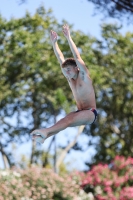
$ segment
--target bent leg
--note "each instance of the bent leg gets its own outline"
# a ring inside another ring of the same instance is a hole
[[[36,136],[36,132],[40,133],[40,135],[46,139],[47,138],[67,128],[68,127],[73,127],[83,125],[91,124],[94,120],[95,117],[93,112],[89,110],[84,110],[77,112],[73,112],[69,114],[60,120],[54,125],[48,128],[33,131],[33,136],[35,133],[35,138],[39,137],[40,136]]]

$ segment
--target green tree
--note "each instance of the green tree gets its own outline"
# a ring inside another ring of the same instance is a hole
[[[59,33],[59,45],[66,58],[72,56],[68,45],[62,33],[62,25],[66,22],[64,21],[59,26],[56,20],[52,15],[51,10],[46,11],[44,7],[40,7],[32,17],[28,12],[24,18],[7,20],[0,18],[1,22],[0,33],[1,31],[0,50],[0,63],[1,77],[0,81],[1,118],[0,116],[1,124],[1,151],[4,152],[10,165],[14,164],[13,156],[9,148],[12,142],[16,142],[20,144],[30,139],[29,134],[32,130],[41,127],[45,127],[49,124],[56,122],[56,118],[63,110],[68,112],[72,109],[74,110],[73,98],[69,86],[60,69],[60,67],[55,56],[50,42],[49,35],[50,30],[53,29]],[[93,40],[88,38],[84,33],[76,31],[78,32],[73,32],[73,37],[75,37],[78,47],[79,45],[82,52],[84,44],[87,51],[88,46],[90,51],[89,56],[91,53],[91,47],[89,47]],[[40,149],[35,147],[34,141],[32,147],[31,163],[35,162],[39,162],[38,158]],[[47,158],[42,163],[43,166],[47,165]],[[52,139],[48,150],[50,149],[53,139]],[[75,140],[73,144],[77,141]]]
[[[104,162],[108,162],[114,158],[116,154],[121,155],[128,156],[132,156],[133,150],[132,144],[133,142],[133,112],[132,108],[133,104],[133,65],[132,67],[133,60],[133,56],[132,52],[133,46],[133,34],[128,32],[124,35],[120,34],[120,28],[115,25],[102,25],[102,31],[103,41],[97,41],[97,44],[95,52],[96,63],[99,68],[93,72],[94,76],[96,90],[97,104],[99,115],[97,125],[92,125],[91,130],[92,136],[99,136],[98,142],[96,145],[96,154],[93,159],[93,163]]]
[[[96,10],[101,12],[105,12],[103,13],[107,15],[106,16],[112,17],[115,18],[119,18],[117,19],[121,20],[121,18],[127,18],[130,23],[132,21],[133,11],[133,1],[131,0],[88,0],[88,1],[93,3],[95,7]]]
[[[53,52],[49,37],[49,31],[53,28],[60,30],[61,27],[57,26],[56,19],[52,15],[51,10],[46,11],[44,7],[40,7],[37,11],[34,16],[30,16],[30,14],[26,13],[25,17],[20,19],[12,19],[8,21],[0,17],[1,26],[0,29],[1,34],[0,43],[0,81],[0,97],[1,105],[0,103],[1,114],[0,118],[1,122],[1,147],[9,159],[10,156],[10,166],[14,163],[11,153],[7,150],[12,141],[20,143],[26,140],[29,140],[29,134],[31,130],[41,126],[45,127],[48,123],[60,113],[62,109],[62,103],[67,111],[68,105],[68,101],[66,101],[66,95],[67,95],[69,101],[72,101],[70,93],[68,93],[68,87],[62,74]],[[34,154],[31,155],[31,164],[34,159]],[[15,118],[15,122],[12,123],[13,117]],[[34,151],[34,144],[33,146],[33,153]],[[66,94],[63,94],[65,90]]]
[[[49,33],[52,28],[59,33],[59,45],[66,58],[72,56],[70,50],[66,41],[62,34],[62,26],[65,22],[64,20],[59,26],[56,20],[52,15],[51,10],[46,11],[44,7],[40,7],[32,17],[28,12],[24,18],[16,19],[12,19],[8,21],[0,17],[0,103],[0,121],[1,125],[0,134],[1,138],[0,149],[3,155],[3,160],[10,165],[14,164],[13,154],[9,149],[12,142],[21,143],[30,139],[29,134],[32,130],[41,127],[45,127],[49,124],[53,123],[57,120],[57,116],[63,111],[67,111],[74,110],[74,103],[70,89],[65,79],[62,74],[50,43]],[[132,141],[133,119],[132,103],[133,95],[133,71],[132,64],[133,60],[132,53],[133,46],[132,37],[132,33],[127,33],[124,37],[120,33],[120,27],[113,25],[103,25],[102,30],[102,35],[103,39],[99,41],[87,35],[80,31],[73,31],[72,36],[74,39],[83,59],[90,70],[96,93],[97,106],[99,114],[97,122],[91,126],[86,126],[84,133],[90,138],[89,146],[94,146],[97,152],[93,160],[90,164],[96,163],[100,161],[107,162],[114,158],[115,154],[126,155],[132,155]],[[79,146],[77,142],[77,137],[79,134],[78,132],[76,138],[62,153],[58,163],[55,158],[55,164],[60,165],[65,155],[69,152],[72,147],[76,150],[84,150],[83,146]],[[33,142],[30,163],[39,163],[40,151],[39,147],[35,148],[35,144]],[[48,160],[45,155],[45,159],[41,162],[43,167],[47,165]],[[51,147],[53,140],[52,138],[48,151]],[[96,145],[93,141],[98,138]]]

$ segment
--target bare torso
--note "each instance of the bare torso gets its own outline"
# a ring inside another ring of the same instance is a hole
[[[89,75],[89,73],[84,75],[83,76],[82,72],[79,72],[76,80],[72,79],[69,79],[68,81],[73,94],[75,100],[77,105],[78,110],[82,110],[92,108],[96,108],[96,104],[95,97],[94,89],[92,83],[92,81]]]

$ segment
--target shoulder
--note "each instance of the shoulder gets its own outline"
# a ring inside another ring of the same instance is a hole
[[[89,73],[89,71],[87,67],[86,66],[85,62],[80,58],[76,59],[76,61],[77,65],[80,70],[81,71],[87,73]]]

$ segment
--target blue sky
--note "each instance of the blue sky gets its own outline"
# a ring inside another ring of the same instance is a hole
[[[57,0],[59,1],[51,0],[27,0],[27,3],[20,5],[18,4],[19,0],[0,0],[0,12],[5,18],[10,19],[11,15],[17,18],[24,16],[25,11],[28,10],[33,15],[35,11],[42,3],[47,9],[52,8],[54,16],[56,17],[59,22],[63,19],[67,20],[69,23],[74,24],[74,29],[78,29],[83,31],[85,33],[89,33],[94,36],[99,37],[100,37],[100,24],[107,22],[116,23],[121,23],[118,21],[119,20],[106,18],[102,13],[94,16],[94,7],[92,3],[91,3],[86,0]],[[123,34],[127,31],[131,31],[133,30],[133,26],[131,25],[127,25],[125,22],[121,21],[124,26],[122,30]]]
[[[69,23],[74,25],[74,29],[76,30],[80,30],[87,34],[89,33],[90,34],[95,37],[100,38],[100,24],[105,23],[120,23],[118,20],[114,19],[105,18],[102,14],[94,15],[94,8],[93,4],[92,4],[86,0],[51,0],[27,0],[27,3],[20,5],[18,4],[19,0],[0,0],[0,12],[5,19],[10,19],[12,16],[16,18],[22,17],[26,14],[25,13],[27,9],[31,14],[34,14],[36,9],[42,4],[44,5],[46,9],[52,8],[53,12],[53,14],[57,19],[59,23],[64,19],[68,21]],[[66,162],[70,162],[71,164],[70,168],[76,168],[80,170],[85,169],[84,161],[88,159],[89,160],[94,153],[95,152],[93,148],[88,148],[86,152],[84,153],[79,152],[75,153],[73,150],[71,153],[65,160]],[[65,145],[68,137],[69,137],[72,141],[76,133],[77,129],[69,129],[69,128],[64,131],[59,133],[57,137],[57,141],[58,141]],[[15,152],[15,156],[17,160],[19,160],[20,154],[24,154],[28,156],[30,153],[31,144],[27,143],[19,147],[17,152]],[[129,31],[133,31],[133,26],[131,25],[127,25],[124,21],[123,29],[121,30],[122,34],[123,34]],[[78,142],[85,145],[83,146],[87,148],[88,139],[85,135],[82,135],[82,141],[80,136]],[[41,148],[43,149],[47,149],[47,147],[50,141],[50,139],[49,138]],[[2,167],[2,160],[0,163],[0,167]],[[63,116],[59,116],[59,118],[61,117]]]

